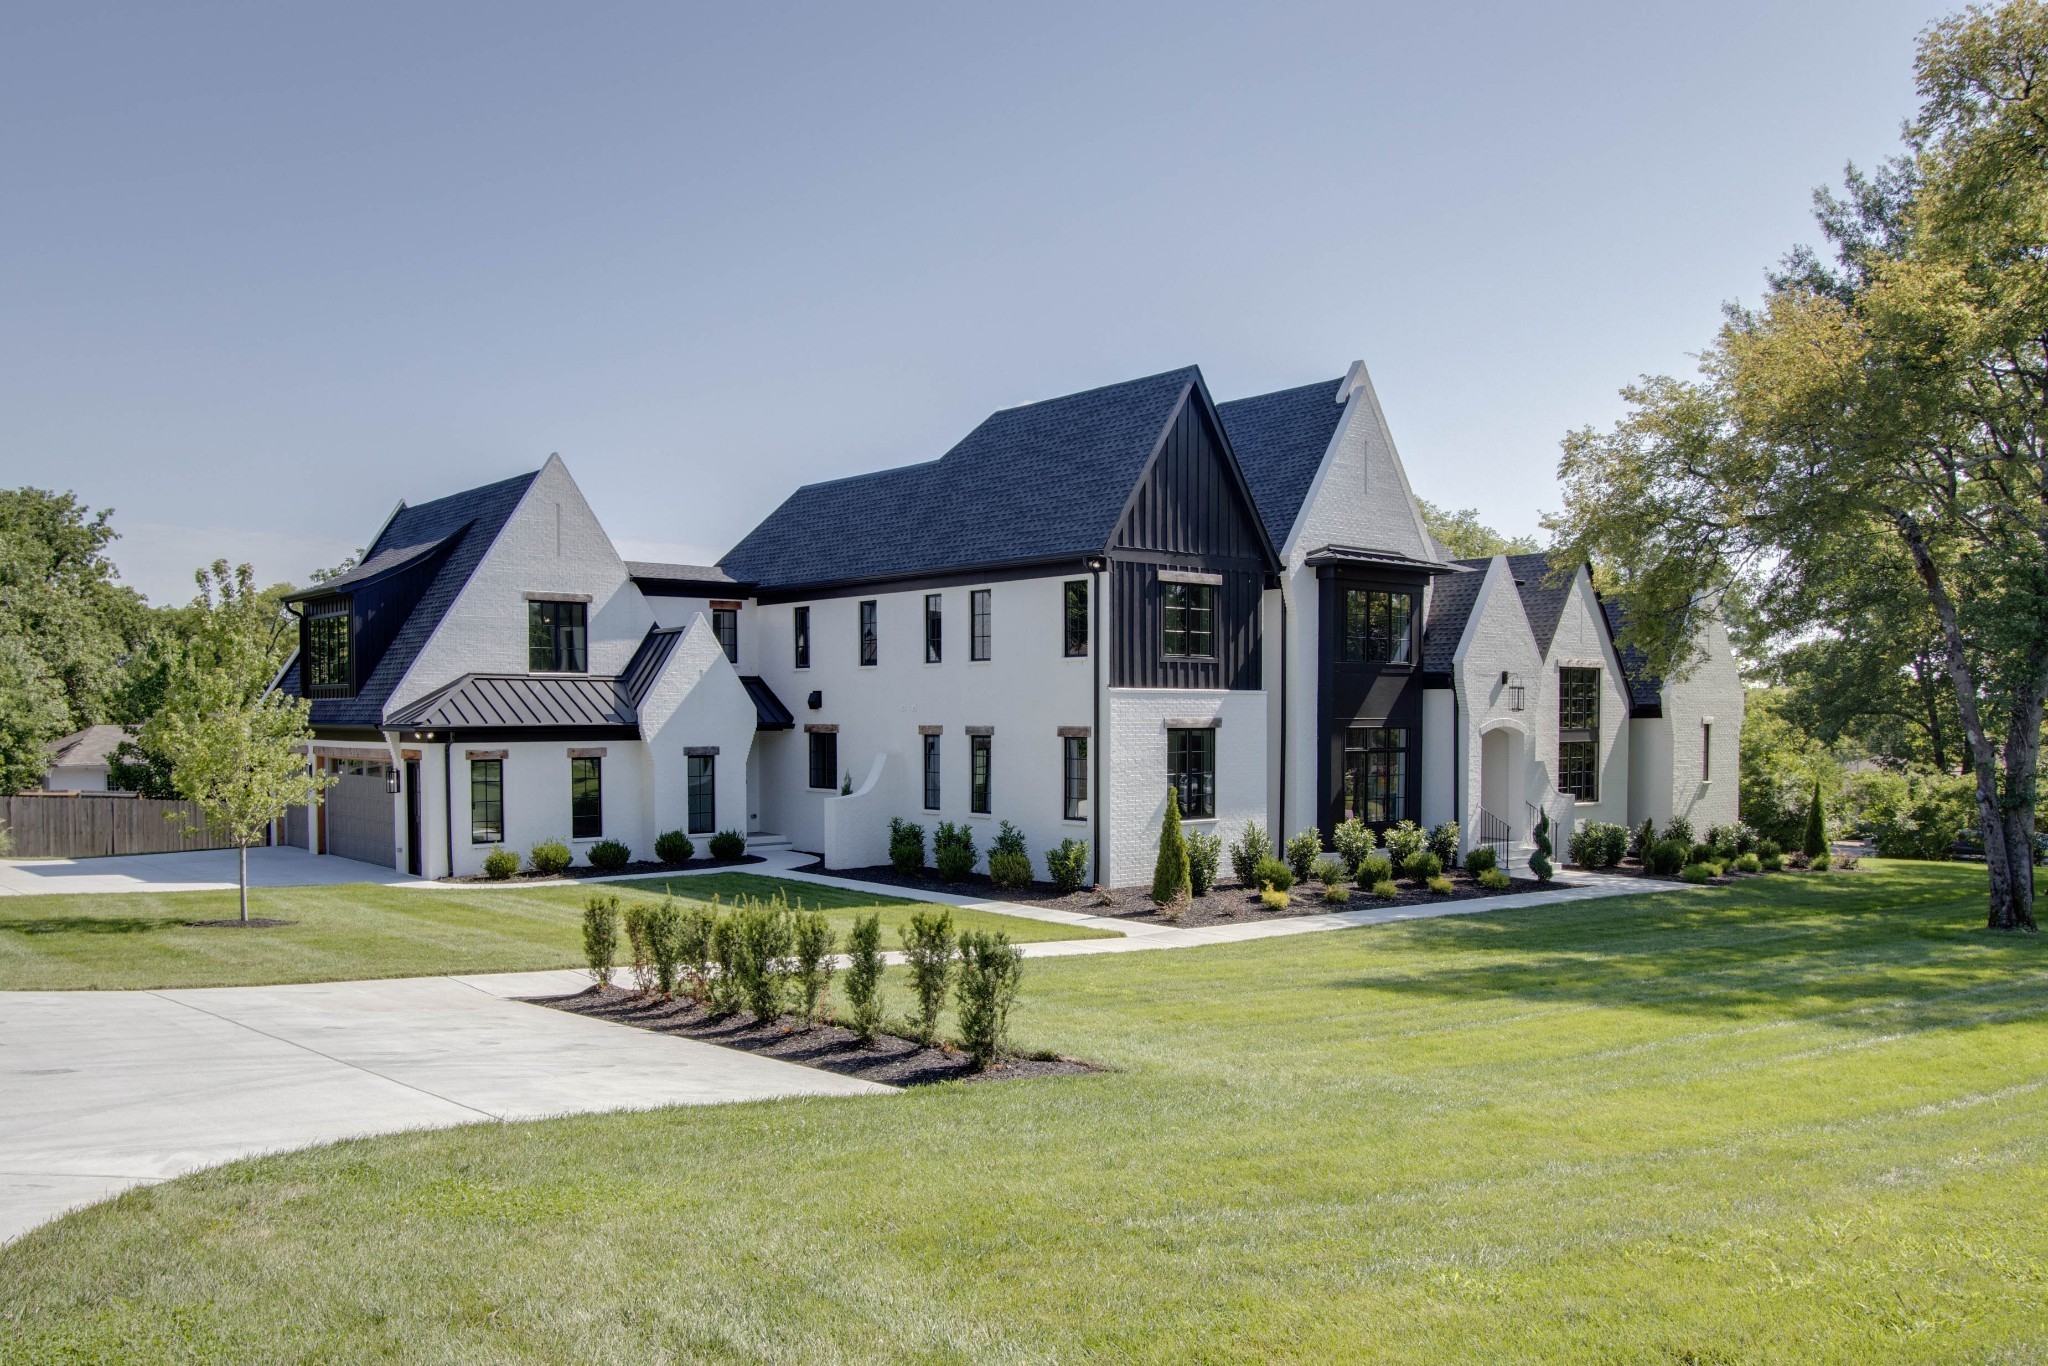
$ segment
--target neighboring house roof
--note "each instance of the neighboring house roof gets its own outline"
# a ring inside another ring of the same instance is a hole
[[[407,551],[406,564],[414,563],[422,554],[447,546],[446,556],[362,688],[350,699],[314,699],[311,719],[315,726],[377,726],[385,723],[384,706],[537,476],[535,471],[414,506],[401,506],[366,553],[363,566],[344,578],[360,585],[360,575],[375,565],[382,574],[399,568],[398,554]],[[297,694],[297,670],[289,670],[280,691]],[[340,579],[320,586],[318,592],[334,591]]]
[[[1276,549],[1283,546],[1301,510],[1346,405],[1336,400],[1340,378],[1223,403],[1217,407],[1269,536]]]
[[[741,676],[741,681],[755,704],[757,715],[757,730],[785,730],[794,728],[795,719],[793,714],[761,676]]]
[[[88,727],[50,742],[46,746],[50,767],[105,768],[115,751],[124,741],[134,738],[131,730],[115,724],[101,724]]]
[[[719,567],[735,578],[768,590],[901,577],[949,570],[1060,560],[1104,552],[1132,492],[1183,398],[1192,389],[1206,394],[1198,368],[1190,367],[993,413],[937,461],[803,486],[723,557]]]
[[[1610,640],[1614,643],[1631,700],[1631,715],[1639,717],[1662,716],[1662,680],[1649,670],[1646,656],[1634,646],[1624,648],[1618,643],[1626,622],[1626,612],[1619,603],[1602,601],[1601,605]]]
[[[1457,649],[1485,578],[1486,560],[1456,562],[1479,571],[1439,577],[1435,582],[1425,629],[1422,666],[1426,673],[1447,673],[1453,666]]]
[[[715,564],[709,566],[636,561],[626,561],[626,569],[636,585],[645,590],[659,591],[663,588],[722,587],[741,588],[745,587]]]

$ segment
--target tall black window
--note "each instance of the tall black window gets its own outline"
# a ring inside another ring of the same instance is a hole
[[[1346,661],[1389,663],[1410,663],[1412,646],[1413,596],[1407,592],[1353,589],[1345,591],[1341,639],[1340,658]]]
[[[1214,656],[1214,586],[1205,584],[1167,583],[1162,585],[1164,636],[1163,654],[1170,657],[1205,658]]]
[[[1598,801],[1598,752],[1600,669],[1562,667],[1558,670],[1559,710],[1558,790],[1586,801]]]
[[[596,839],[603,835],[601,759],[594,757],[576,757],[571,759],[571,837],[575,839]]]
[[[809,734],[809,787],[813,789],[836,789],[838,785],[837,732],[814,732]]]
[[[970,811],[977,814],[988,814],[991,810],[992,737],[988,735],[972,735],[970,739]]]
[[[878,662],[878,644],[877,601],[865,599],[858,604],[859,636],[859,663],[863,666],[875,666]]]
[[[687,759],[687,796],[688,834],[711,833],[716,829],[715,780],[715,755],[689,755]]]
[[[1085,820],[1088,814],[1088,738],[1079,736],[1064,737],[1063,757],[1064,817],[1069,820]]]
[[[973,590],[970,597],[971,633],[970,660],[985,662],[992,658],[991,641],[992,594],[990,589]]]
[[[927,663],[942,663],[943,634],[942,617],[943,597],[940,593],[925,595],[925,658]]]
[[[1069,580],[1063,584],[1064,654],[1068,657],[1085,657],[1089,651],[1089,584],[1087,580]]]
[[[586,672],[586,627],[587,605],[581,602],[546,601],[529,601],[529,669],[538,672]]]
[[[503,842],[503,788],[502,759],[470,760],[470,789],[472,842],[478,844]]]
[[[924,809],[938,811],[941,805],[941,737],[934,734],[922,735],[924,798]]]
[[[712,621],[714,632],[729,661],[736,664],[738,660],[737,610],[730,608],[713,608]]]
[[[1203,728],[1168,728],[1167,735],[1169,784],[1178,792],[1181,814],[1188,818],[1212,818],[1215,812],[1215,729]]]
[[[810,611],[809,606],[797,606],[793,612],[794,648],[794,668],[807,669],[811,666]]]
[[[314,698],[336,698],[352,696],[353,690],[351,637],[351,597],[336,597],[309,606],[306,615],[306,633],[307,645],[304,676],[307,696]]]
[[[1405,798],[1407,787],[1407,733],[1404,728],[1352,727],[1346,729],[1344,753],[1344,818],[1357,819],[1376,826],[1406,820]]]
[[[1712,756],[1711,745],[1712,723],[1702,723],[1702,732],[1701,781],[1707,782],[1712,780]]]

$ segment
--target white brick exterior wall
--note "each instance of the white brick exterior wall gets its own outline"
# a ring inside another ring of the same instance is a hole
[[[1631,723],[1631,743],[1637,747],[1631,774],[1630,820],[1638,825],[1646,816],[1661,827],[1675,815],[1688,817],[1698,838],[1712,825],[1731,823],[1738,818],[1740,737],[1746,695],[1724,624],[1717,615],[1708,621],[1702,643],[1705,655],[1684,678],[1665,684],[1661,718],[1645,718]],[[1711,765],[1707,760],[1702,728],[1711,717]]]
[[[1263,692],[1153,689],[1111,689],[1104,713],[1109,734],[1106,839],[1109,845],[1105,881],[1118,886],[1149,883],[1156,862],[1158,836],[1165,816],[1167,785],[1167,721],[1221,719],[1216,731],[1216,817],[1205,820],[1184,820],[1184,830],[1219,834],[1227,845],[1240,834],[1247,819],[1266,823],[1267,695]]]

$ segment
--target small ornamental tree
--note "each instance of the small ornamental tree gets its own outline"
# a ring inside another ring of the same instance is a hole
[[[595,985],[607,989],[611,984],[616,959],[619,922],[619,901],[617,895],[593,894],[586,901],[582,924],[583,941],[589,973]]]
[[[1191,896],[1191,883],[1186,842],[1183,833],[1177,790],[1169,784],[1166,811],[1161,830],[1151,898],[1156,905],[1163,907]]]
[[[960,961],[957,1000],[961,1037],[965,1048],[976,1067],[987,1067],[998,1055],[1006,1039],[1008,1018],[1017,994],[1023,955],[1001,931],[966,931],[959,936]]]
[[[1541,883],[1550,881],[1554,868],[1551,860],[1552,844],[1549,835],[1550,819],[1546,810],[1540,814],[1534,830],[1535,851],[1529,859],[1529,868]]]
[[[1811,858],[1816,858],[1826,853],[1828,849],[1826,834],[1824,802],[1819,782],[1816,778],[1812,800],[1809,807],[1802,845],[1802,850]]]

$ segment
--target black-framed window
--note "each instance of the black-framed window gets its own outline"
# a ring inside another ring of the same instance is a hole
[[[1413,629],[1413,594],[1406,592],[1375,589],[1349,589],[1344,592],[1341,631],[1340,658],[1345,661],[1405,664],[1411,662]]]
[[[738,634],[737,630],[738,610],[730,608],[713,608],[712,613],[712,623],[715,635],[729,661],[738,664]]]
[[[1089,652],[1089,581],[1082,579],[1066,581],[1063,586],[1064,650],[1065,657],[1085,657]]]
[[[597,839],[603,835],[602,806],[602,760],[596,757],[573,757],[571,761],[571,837],[575,839]]]
[[[1162,584],[1163,655],[1177,658],[1208,658],[1214,656],[1214,614],[1215,588],[1212,584],[1174,583]]]
[[[1701,781],[1710,782],[1712,778],[1712,752],[1711,747],[1712,723],[1703,721],[1701,730],[1702,736],[1702,756]]]
[[[936,811],[941,808],[941,736],[933,734],[922,735],[922,754],[924,791],[923,796],[924,809]]]
[[[810,608],[806,606],[798,606],[793,611],[793,666],[798,669],[808,669],[811,665]]]
[[[972,735],[970,741],[970,811],[976,814],[987,814],[991,813],[992,769],[992,735]]]
[[[943,639],[943,594],[934,593],[924,596],[924,617],[925,659],[927,663],[942,663]]]
[[[1069,736],[1063,738],[1063,772],[1064,818],[1070,820],[1085,820],[1088,815],[1088,737]]]
[[[1343,778],[1344,816],[1375,825],[1391,824],[1406,819],[1408,732],[1403,728],[1351,726],[1345,730]]]
[[[972,591],[970,598],[970,660],[978,662],[988,662],[992,657],[992,592],[986,588]]]
[[[1168,728],[1167,733],[1167,761],[1169,784],[1178,792],[1182,817],[1188,818],[1212,818],[1215,814],[1215,729],[1208,727],[1195,728]]]
[[[839,784],[839,769],[837,757],[837,734],[833,732],[814,732],[809,733],[809,765],[808,786],[813,789],[836,789]]]
[[[470,760],[470,793],[472,844],[500,843],[504,840],[503,819],[503,760],[493,758]]]
[[[1600,669],[1562,666],[1558,671],[1558,710],[1559,738],[1557,790],[1585,801],[1597,801],[1599,788],[1598,755]]]
[[[713,833],[716,828],[716,776],[715,769],[716,757],[711,755],[688,755],[687,760],[687,804],[688,834]]]
[[[578,602],[531,600],[528,604],[529,634],[529,670],[539,672],[586,672],[587,604]]]
[[[314,698],[340,698],[353,696],[352,651],[352,597],[339,597],[314,603],[306,609],[306,652],[304,676],[307,697]]]
[[[862,600],[858,605],[859,639],[859,662],[861,666],[875,666],[878,662],[878,604],[876,600]]]

